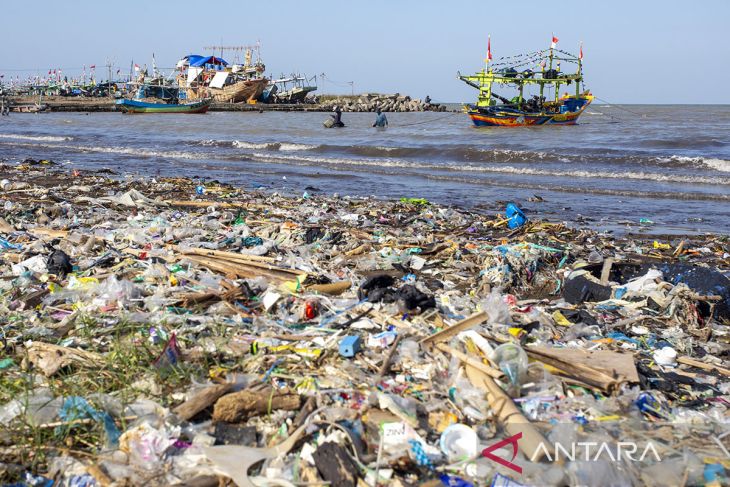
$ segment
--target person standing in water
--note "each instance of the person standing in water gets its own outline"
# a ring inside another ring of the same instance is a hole
[[[342,112],[341,108],[339,106],[335,106],[334,113],[334,122],[333,126],[336,127],[342,127],[345,125],[344,124],[341,120],[341,116]]]
[[[381,110],[379,107],[376,111],[377,116],[375,121],[373,125],[373,127],[386,127],[388,126],[388,122],[386,117],[384,113],[383,114]]]

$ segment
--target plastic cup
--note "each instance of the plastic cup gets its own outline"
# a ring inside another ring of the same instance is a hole
[[[478,437],[476,432],[468,426],[463,424],[453,424],[445,429],[440,438],[440,448],[450,462],[457,462],[471,459],[477,456],[478,450]]]

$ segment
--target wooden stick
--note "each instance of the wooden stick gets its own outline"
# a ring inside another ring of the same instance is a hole
[[[610,273],[614,260],[614,259],[610,257],[605,259],[603,265],[600,280],[602,285],[606,286],[609,282]]]
[[[390,349],[381,366],[376,377],[375,382],[376,384],[380,382],[390,367],[391,361],[394,354],[397,348],[402,337],[402,334],[398,333],[396,336],[395,340],[391,346]]]
[[[484,311],[473,314],[452,326],[423,339],[418,343],[422,346],[431,346],[436,343],[445,341],[456,335],[462,331],[467,330],[482,323],[488,319],[488,314]]]
[[[505,376],[503,372],[487,365],[480,361],[466,354],[443,343],[436,344],[436,348],[455,357],[468,364],[474,367],[493,378],[493,379],[504,380]]]
[[[677,358],[677,362],[683,364],[688,365],[699,368],[706,371],[716,371],[725,376],[730,376],[730,369],[724,368],[716,365],[710,364],[696,360],[686,356],[682,356]]]
[[[187,256],[188,259],[211,269],[227,275],[229,274],[244,278],[252,278],[260,276],[268,277],[275,280],[282,281],[296,280],[298,277],[302,282],[307,274],[300,271],[293,271],[271,267],[270,269],[239,263],[235,263],[228,261],[212,259],[198,256]]]
[[[270,262],[274,262],[276,258],[262,256],[243,254],[232,252],[211,249],[199,248],[185,248],[178,245],[171,245],[170,248],[182,254],[191,254],[205,256],[214,256],[227,258],[229,260],[235,260],[247,262],[251,261]]]

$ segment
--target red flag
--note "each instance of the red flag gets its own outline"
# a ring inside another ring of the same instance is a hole
[[[96,66],[94,65],[90,65],[90,69],[95,69]]]
[[[48,75],[51,75],[51,71],[49,68]]]
[[[578,57],[581,61],[583,58],[583,54],[582,45],[582,41],[580,44],[579,55]]]
[[[488,49],[487,58],[487,62],[491,61],[493,59],[491,51],[491,38],[492,37],[488,36]]]
[[[556,46],[559,40],[554,34],[552,36],[551,49],[554,49]]]

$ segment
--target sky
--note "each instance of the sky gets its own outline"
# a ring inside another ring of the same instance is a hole
[[[278,0],[274,1],[226,0],[207,1],[174,0],[77,1],[37,0],[30,2],[3,2],[3,26],[0,30],[0,72],[6,79],[47,73],[48,69],[62,68],[65,74],[79,74],[83,65],[97,65],[97,76],[108,59],[126,74],[132,61],[151,66],[153,52],[160,67],[172,68],[185,54],[207,54],[204,46],[261,44],[261,54],[270,77],[297,72],[311,76],[318,75],[319,93],[350,93],[352,80],[355,92],[399,93],[444,102],[472,101],[476,91],[456,78],[457,72],[471,73],[483,68],[489,34],[494,58],[548,48],[553,32],[559,39],[558,48],[577,53],[579,42],[584,44],[584,72],[589,89],[600,99],[613,103],[681,104],[704,103],[730,104],[730,91],[725,86],[730,78],[730,43],[727,39],[730,16],[730,0],[681,0],[544,1],[464,0],[449,2],[430,0]]]

